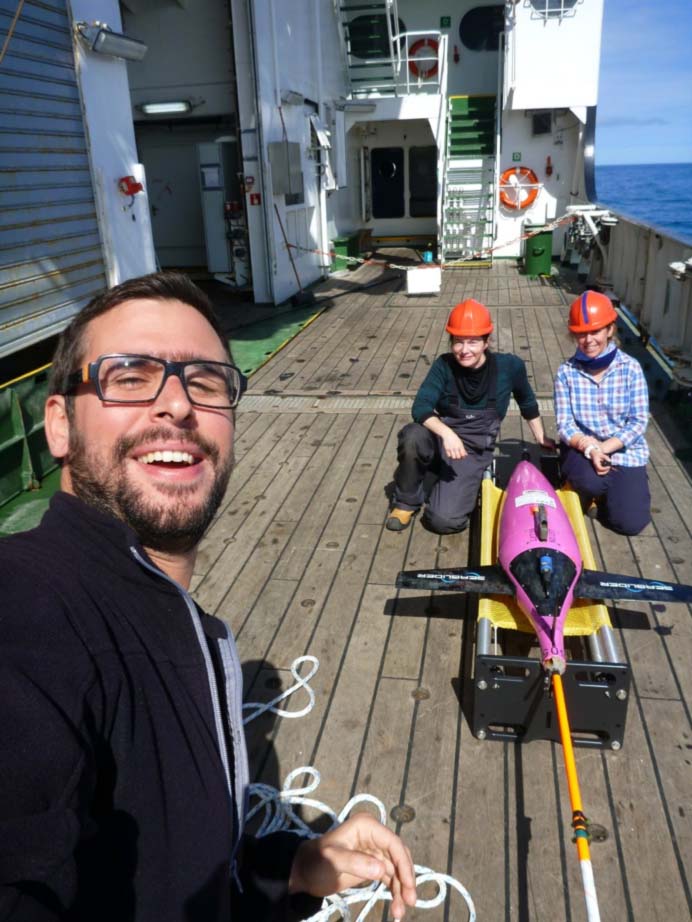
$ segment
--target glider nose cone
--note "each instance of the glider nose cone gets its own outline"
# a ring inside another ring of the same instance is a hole
[[[561,656],[556,654],[552,654],[543,660],[543,665],[546,671],[550,674],[555,673],[564,674],[566,667],[566,660]]]

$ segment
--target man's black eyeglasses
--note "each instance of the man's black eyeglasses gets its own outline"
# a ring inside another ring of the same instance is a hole
[[[247,379],[234,364],[202,360],[184,361],[171,361],[146,355],[132,354],[110,354],[102,356],[73,373],[68,378],[64,393],[69,393],[82,383],[93,382],[98,396],[103,402],[125,404],[150,403],[158,397],[170,375],[178,377],[190,402],[196,406],[218,409],[235,408],[247,387]]]

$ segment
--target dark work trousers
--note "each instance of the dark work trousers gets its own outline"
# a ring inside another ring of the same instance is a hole
[[[599,521],[606,527],[623,535],[638,535],[650,521],[650,494],[646,466],[629,467],[613,464],[607,475],[601,476],[596,473],[590,460],[585,458],[583,453],[561,443],[560,447],[562,476],[580,496],[584,512],[593,500],[597,504]]]
[[[416,511],[426,502],[423,520],[426,526],[438,534],[449,534],[461,531],[467,526],[469,517],[475,506],[483,472],[491,462],[500,422],[494,407],[489,409],[465,413],[463,418],[445,417],[441,420],[460,436],[467,451],[467,457],[458,460],[447,458],[441,439],[421,424],[411,423],[404,427],[398,434],[398,465],[395,475],[394,507]],[[433,471],[437,477],[428,497],[424,497],[423,482],[428,471]]]

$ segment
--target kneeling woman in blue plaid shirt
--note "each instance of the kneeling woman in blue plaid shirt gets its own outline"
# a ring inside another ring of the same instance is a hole
[[[627,535],[637,535],[650,522],[650,497],[646,465],[650,453],[644,435],[648,421],[649,410],[648,391],[643,372],[638,362],[618,348],[613,339],[617,315],[608,297],[595,291],[585,291],[571,306],[568,326],[577,343],[576,354],[558,368],[555,384],[555,408],[563,476],[579,494],[585,511],[595,502],[598,517],[602,524],[616,532]]]

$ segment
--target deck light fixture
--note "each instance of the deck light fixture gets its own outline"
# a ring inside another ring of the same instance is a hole
[[[193,105],[190,100],[174,100],[170,101],[140,103],[137,107],[143,114],[148,116],[157,115],[163,115],[182,114],[192,111]]]
[[[98,21],[91,23],[82,21],[75,24],[76,34],[89,50],[98,54],[108,55],[121,58],[128,61],[142,61],[149,47],[144,43],[127,35],[113,31],[107,24]]]
[[[359,100],[346,100],[337,107],[341,108],[344,112],[358,114],[362,113],[365,114],[376,111],[377,106],[375,101]]]

